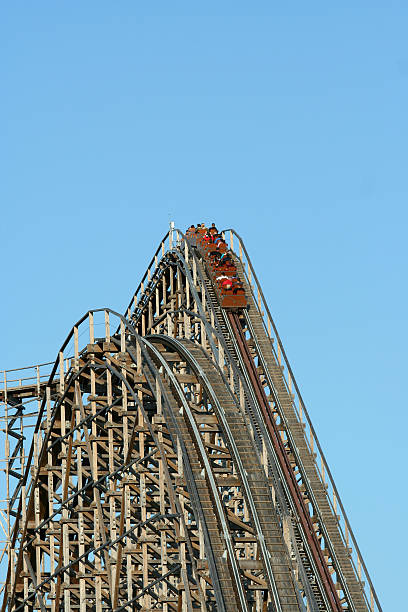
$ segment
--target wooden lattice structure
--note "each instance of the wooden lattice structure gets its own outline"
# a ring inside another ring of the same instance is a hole
[[[205,258],[187,236],[172,228],[159,247],[124,316],[107,308],[89,312],[74,325],[53,364],[44,364],[16,374],[6,371],[2,388],[5,485],[3,568],[7,559],[2,611],[137,610],[226,610],[262,611],[329,610],[372,611],[381,609],[279,337],[241,238],[232,230],[224,231],[246,298],[246,308],[222,309]]]

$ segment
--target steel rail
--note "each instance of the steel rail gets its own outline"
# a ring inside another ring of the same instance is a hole
[[[199,308],[202,312],[201,315],[205,321],[204,315],[205,315],[204,311],[202,307],[200,298],[195,290],[190,273],[188,271],[188,265],[186,261],[181,253],[179,249],[173,249],[172,253],[177,256],[177,257],[181,262],[183,264],[184,272],[188,277],[189,284],[193,294],[195,301]],[[207,289],[203,278],[201,278],[203,288],[207,293]],[[189,244],[188,246],[192,256],[196,258],[196,256]],[[211,297],[207,294],[207,300],[209,304],[212,304]],[[215,355],[217,352],[217,350],[213,344],[212,348]],[[224,351],[227,352],[229,351],[224,342]],[[211,334],[206,335],[211,343]],[[217,319],[217,314],[214,310],[214,314]],[[199,275],[201,276],[199,268],[198,269]],[[154,288],[152,285],[152,291]]]
[[[278,489],[280,484],[284,487],[287,501],[290,505],[292,512],[296,515],[298,514],[288,487],[287,481],[284,475],[275,449],[272,444],[265,425],[265,421],[260,411],[259,403],[250,380],[247,368],[241,358],[241,352],[235,340],[235,352],[240,363],[240,370],[236,367],[235,359],[233,359],[225,342],[222,332],[220,332],[220,338],[223,342],[225,354],[229,355],[229,360],[233,365],[241,380],[243,375],[245,378],[246,388],[245,392],[248,398],[252,396],[252,409],[257,416],[256,423],[262,432],[263,438],[267,446],[269,456],[271,460],[271,465],[277,469],[280,477],[280,482],[277,478]],[[315,565],[314,557],[311,553],[307,535],[308,531],[305,532],[303,525],[300,524],[303,543],[308,551],[308,558],[314,568],[315,576],[321,584],[320,589],[321,593],[326,601],[326,605],[330,606],[326,591],[321,580],[321,576]],[[231,342],[234,344],[235,335],[230,327],[228,317],[224,317],[224,321],[229,329]],[[214,311],[214,316],[218,319],[219,314],[216,312],[212,303],[212,297],[208,292],[207,301],[211,304]],[[309,591],[308,595],[310,600],[310,605],[317,606],[313,595]],[[304,575],[303,580],[305,591],[308,591],[309,582]],[[293,540],[294,549],[297,551],[297,546],[295,541]],[[249,409],[249,416],[252,421],[253,415]],[[206,287],[205,283],[201,275],[200,265],[198,271]],[[303,569],[303,564],[299,558],[300,566]],[[220,307],[221,313],[225,312]]]
[[[141,411],[150,433],[154,441],[164,463],[164,473],[167,481],[169,497],[176,508],[183,524],[192,565],[195,566],[195,563],[192,546],[185,521],[175,494],[165,459],[165,454],[144,409],[142,404],[127,380],[120,372],[110,365],[107,366],[116,377],[123,382]],[[178,435],[182,446],[184,446],[184,462],[187,475],[187,479],[190,485],[189,489],[193,496],[189,499],[194,507],[194,492],[198,500],[191,468],[183,441],[179,433]],[[141,344],[143,340],[125,317],[111,309],[95,309],[92,313],[106,311],[118,317],[133,338]],[[189,581],[184,569],[181,568],[185,585],[185,589],[188,609],[191,610],[191,596],[189,590]],[[198,514],[201,514],[204,537],[208,536],[203,513],[200,504],[196,501],[195,506],[198,510]],[[137,357],[132,347],[128,344],[127,349],[134,363],[137,364]],[[208,547],[208,562],[210,567],[213,561],[213,557],[211,547]],[[147,363],[151,366],[151,361],[142,345],[141,349],[144,354]],[[217,601],[217,605],[220,610],[224,610],[223,601],[216,597]],[[153,397],[156,397],[156,391],[155,386],[149,383]],[[167,395],[159,378],[162,395],[166,399]],[[213,582],[217,583],[218,579],[216,570],[213,574]],[[112,341],[119,343],[114,337],[110,337]],[[150,585],[143,590],[148,590],[153,585]],[[135,601],[140,597],[138,596],[131,601]],[[199,590],[201,594],[200,586]]]
[[[235,584],[239,597],[242,609],[249,612],[248,605],[241,579],[237,561],[231,536],[220,499],[217,485],[200,433],[193,415],[179,382],[167,362],[158,349],[154,346],[152,342],[156,338],[163,342],[163,339],[169,340],[167,336],[157,335],[149,337],[150,342],[146,339],[141,339],[149,348],[161,364],[169,377],[181,403],[188,420],[200,453],[211,489],[228,552],[231,565],[235,580]]]
[[[229,361],[235,371],[238,371],[240,378],[242,378],[242,373],[246,375],[245,366],[240,374],[236,367],[235,361],[229,354],[229,350],[227,346],[221,330],[219,332],[210,327],[206,319],[202,305],[201,300],[198,295],[193,282],[191,276],[187,262],[179,250],[175,250],[174,254],[179,260],[183,267],[182,271],[186,277],[198,308],[204,313],[198,316],[204,323],[207,330],[207,338],[209,339],[213,353],[217,355],[218,351],[212,341],[212,333],[216,332],[218,339],[223,345],[224,355],[229,356]],[[201,272],[200,263],[195,253],[188,242],[186,243],[192,257],[196,260],[197,272],[202,284],[202,288],[206,291],[206,303],[211,305],[214,315],[214,319],[218,322],[218,314],[215,309],[212,298],[208,291],[206,284]],[[306,591],[309,591],[308,595],[312,606],[317,605],[314,601],[314,596],[312,596],[308,588],[309,584],[308,580],[303,575],[303,583]],[[302,539],[304,544],[309,552],[308,556],[310,561],[314,564],[313,558],[307,540],[307,534],[303,533]],[[249,393],[253,393],[251,383],[247,381],[247,388],[246,395],[249,396]],[[152,294],[157,284],[153,282],[149,292]],[[320,574],[314,567],[315,575],[320,581]],[[263,421],[261,416],[257,422],[258,428]],[[257,400],[253,396],[253,407],[257,405]],[[279,462],[274,454],[274,461],[279,467]],[[321,592],[325,597],[325,590],[322,584]],[[286,481],[282,474],[282,482],[287,486]],[[297,547],[295,542],[293,542],[295,551],[297,551]],[[289,500],[293,500],[288,492],[287,493]],[[268,435],[264,435],[264,439],[269,440]],[[232,341],[234,335],[230,333]],[[268,444],[269,455],[271,450]],[[303,564],[300,559],[301,566],[303,569]],[[249,413],[251,419],[251,413]]]
[[[0,372],[6,372],[6,373],[24,370],[26,369],[30,369],[37,368],[48,365],[51,365],[55,362],[53,361],[49,362],[45,362],[43,363],[26,366],[20,367],[21,368],[6,369],[0,370]],[[8,379],[8,382],[14,382],[22,379],[14,379],[10,381]],[[28,381],[31,378],[27,378]],[[25,380],[27,379],[23,379],[21,380]]]
[[[225,612],[225,606],[214,556],[211,546],[211,541],[207,526],[206,519],[200,503],[195,481],[185,443],[172,410],[162,381],[146,349],[146,341],[133,330],[132,334],[134,338],[138,343],[141,349],[152,376],[158,379],[161,393],[168,408],[167,413],[168,421],[171,421],[183,452],[183,461],[190,498],[192,505],[200,519],[203,532],[204,541],[206,541],[207,559],[212,580],[217,606],[223,612]],[[137,356],[133,354],[133,350],[129,345],[128,352],[136,364]],[[169,432],[175,449],[177,445],[177,439],[173,439],[171,432]],[[153,385],[149,383],[152,392],[156,398],[156,390]],[[192,563],[194,558],[191,551]],[[187,530],[185,526],[186,534]]]
[[[213,388],[205,372],[185,345],[176,339],[156,334],[155,338],[159,338],[162,343],[176,348],[180,355],[184,357],[202,381],[207,392],[217,409],[218,415],[226,433],[230,448],[235,458],[236,467],[241,479],[247,497],[259,543],[262,553],[274,603],[277,611],[281,612],[282,608],[274,577],[270,558],[270,554],[266,546],[264,537],[258,515],[245,469],[244,469],[240,455],[223,409]]]
[[[296,459],[296,463],[301,474],[303,482],[307,485],[307,492],[318,517],[321,528],[332,558],[335,563],[336,573],[338,573],[344,592],[353,611],[355,608],[347,582],[337,557],[335,548],[328,533],[321,515],[321,511],[312,488],[306,471],[304,467],[283,410],[278,393],[270,375],[263,353],[249,317],[245,312],[245,319],[249,329],[254,340],[259,359],[264,370],[264,374],[277,406],[279,409],[279,413],[285,425],[285,429],[290,445],[291,450]],[[328,568],[323,559],[324,567]],[[321,546],[317,546],[320,552]],[[319,554],[322,558],[322,553]]]
[[[142,403],[128,381],[120,371],[110,365],[107,366],[111,371],[127,388],[136,404],[139,408],[153,440],[159,451],[162,460],[164,476],[166,480],[168,489],[167,489],[171,505],[177,510],[177,514],[180,515],[180,519],[183,524],[192,565],[195,566],[192,546],[182,511],[175,494],[166,459],[166,453],[155,432]],[[190,589],[190,585],[186,571],[181,567],[185,588],[188,610],[192,612],[192,606]],[[137,334],[126,321],[122,316],[111,311],[113,313],[121,319],[125,326],[127,325],[135,339],[138,338]],[[129,345],[127,350],[133,359],[134,363],[137,363],[137,355],[134,354]],[[155,391],[151,388],[153,396],[157,399]],[[188,467],[191,472],[191,468],[188,463]]]
[[[67,336],[59,352],[60,354],[68,344],[76,329],[90,316],[98,312],[108,312],[118,317],[136,338],[137,333],[127,320],[119,313],[108,308],[98,309],[90,310],[80,318],[76,324],[72,326],[70,333]],[[43,443],[38,461],[38,465],[40,466],[46,447],[46,440],[49,440],[51,429],[56,417],[56,411],[61,401],[63,401],[68,391],[69,386],[83,370],[85,365],[77,372],[72,373],[68,381],[64,393],[59,395],[59,401],[54,408],[54,412],[51,418],[50,427]],[[148,419],[143,407],[138,398],[119,371],[114,374],[119,377],[127,386],[135,401],[140,408],[161,455],[164,456],[160,446]],[[46,401],[46,397],[44,396],[38,415],[35,432],[36,434],[40,427]],[[30,450],[25,472],[22,480],[26,483],[30,470],[33,452],[33,443]],[[38,475],[38,470],[36,476],[30,483],[30,491],[27,514],[29,514],[29,510],[33,503],[33,495],[35,482]],[[50,385],[57,370],[59,363],[58,357],[54,364],[47,386]],[[18,556],[16,573],[20,573],[23,551],[23,547],[21,547]],[[18,523],[15,523],[12,541],[14,546],[18,532]],[[16,584],[15,582],[10,599],[10,606],[12,605],[15,597],[16,589]],[[5,607],[7,604],[8,599],[5,595],[2,605],[1,612],[5,612]],[[165,467],[165,474],[168,478],[169,491],[173,489],[170,478]],[[26,536],[27,522],[26,520],[21,538],[22,542]],[[7,581],[9,580],[10,570],[10,563],[7,574]],[[19,512],[21,512],[21,499],[20,497],[19,508]]]
[[[356,543],[354,535],[349,524],[348,519],[332,477],[315,432],[312,425],[308,414],[289,363],[277,330],[266,303],[263,293],[244,244],[241,237],[233,230],[223,230],[224,232],[231,231],[238,238],[246,256],[249,265],[256,283],[264,305],[274,330],[283,356],[299,398],[304,409],[305,414],[323,460],[328,475],[334,491],[339,502],[340,509],[342,510],[344,518],[348,528],[357,553],[369,582],[373,595],[380,612],[382,611],[370,579],[359,549]],[[189,248],[190,252],[195,256],[188,239],[180,230],[174,230],[182,236],[185,243]],[[356,576],[356,580],[360,581],[360,579],[353,565]],[[367,602],[367,596],[363,589],[364,596]]]
[[[250,261],[245,247],[239,235],[233,230],[231,230],[237,237],[240,241],[245,253],[254,276],[255,281],[261,294],[264,305],[268,314],[276,335],[280,349],[287,365],[289,374],[290,374],[299,398],[304,408],[304,411],[312,433],[316,442],[326,468],[326,471],[336,495],[346,524],[360,561],[371,588],[372,593],[380,611],[381,609],[375,591],[373,587],[363,560],[357,544],[355,540],[354,535],[349,524],[348,519],[339,496],[323,453],[306,409],[302,399],[294,377],[281,342],[277,331],[261,290],[257,278]],[[178,230],[173,230],[167,234],[158,249],[149,266],[148,270],[143,278],[143,280],[138,289],[142,286],[142,284],[146,277],[150,272],[150,268],[154,261],[156,256],[160,250],[161,247],[163,251],[164,240],[169,236],[170,244],[171,244],[174,231],[183,236],[186,245],[188,244],[184,234]],[[85,320],[89,313],[90,312],[107,311],[110,309],[99,309],[94,311],[90,311],[76,324],[78,325]],[[57,359],[49,380],[53,377],[58,367],[58,361]],[[173,249],[168,253],[173,253],[177,252],[182,258],[181,249]],[[203,320],[209,341],[211,338],[211,334],[208,334],[208,327],[205,323],[205,317]],[[225,350],[226,346],[224,341],[224,351],[226,356],[230,354]],[[72,338],[72,333],[75,328],[75,325],[70,333]],[[132,302],[127,310],[130,311]],[[206,290],[205,283],[203,285],[203,289]],[[187,267],[185,260],[183,264]],[[230,363],[234,365],[234,360]],[[198,297],[198,305],[200,301]],[[120,316],[116,313],[113,314]],[[29,465],[30,461],[26,464]],[[193,284],[190,285],[192,288]],[[215,346],[215,351],[217,350]],[[266,367],[265,370],[267,372]]]
[[[230,334],[231,338],[235,337],[234,336],[234,334]],[[248,386],[251,390],[251,384],[250,384]],[[338,599],[337,595],[337,591],[336,594],[336,599]],[[327,535],[326,533],[326,540],[328,536]],[[320,573],[318,573],[318,576],[320,576]],[[239,351],[237,353],[239,356]],[[211,283],[213,282],[211,281],[210,281]],[[308,480],[307,478],[306,482]],[[285,482],[285,481],[286,480],[282,481]],[[331,579],[330,582],[332,582]],[[316,547],[319,548],[321,547]],[[226,229],[225,231],[227,231]],[[245,368],[244,369],[245,371]],[[266,371],[266,368],[265,369]],[[326,564],[325,565],[326,567]]]
[[[236,339],[240,346],[240,350],[252,381],[260,405],[263,412],[268,429],[276,448],[278,457],[285,475],[285,479],[288,483],[291,495],[294,500],[299,518],[302,524],[308,540],[316,564],[319,569],[319,574],[322,580],[331,605],[339,612],[343,611],[338,595],[325,562],[322,551],[318,543],[309,515],[306,511],[302,497],[292,469],[284,449],[283,444],[278,432],[263,388],[253,362],[238,326],[235,315],[228,313],[228,317],[232,325]]]
[[[67,335],[58,352],[58,356],[65,350],[75,333],[75,329],[78,329],[83,322],[92,314],[99,312],[109,312],[120,318],[126,325],[127,321],[122,315],[111,309],[105,308],[89,310],[72,326],[70,331]],[[39,432],[44,412],[46,401],[46,394],[44,394],[38,414],[33,434],[33,438]],[[33,443],[31,445],[26,463],[25,471],[20,483],[26,485],[29,477],[33,455]],[[54,377],[58,370],[60,364],[59,357],[57,357],[48,379],[47,387],[51,387]],[[18,531],[18,521],[14,525],[11,541],[13,549],[15,544]],[[5,606],[8,599],[5,597],[1,608],[1,612],[5,612]],[[21,497],[17,511],[17,515],[21,514]],[[6,581],[9,581],[10,571],[10,566],[9,564]],[[33,502],[30,490],[29,505]],[[59,399],[59,401],[63,401],[66,391]],[[15,594],[15,587],[13,590],[11,598],[13,599]],[[66,376],[69,376],[69,371],[67,371]],[[55,419],[55,413],[52,418]],[[30,481],[30,489],[32,483]],[[39,456],[39,461],[42,459]]]
[[[170,237],[171,232],[170,231],[166,233],[151,260],[144,275],[137,288],[133,295],[129,305],[126,311],[128,313],[131,309],[133,303],[142,285],[148,276],[151,267],[156,260],[157,254],[162,250],[163,252],[163,246],[167,238]],[[170,243],[170,251],[172,245]]]
[[[310,430],[314,438],[325,468],[328,477],[340,507],[347,529],[359,558],[379,612],[383,612],[371,579],[351,526],[333,477],[315,430],[312,423],[292,369],[288,359],[276,326],[270,312],[261,287],[244,243],[240,235],[233,228],[229,228],[222,231],[225,232],[230,232],[237,237],[244,252],[258,289],[265,309],[272,326],[289,374],[293,383],[297,394],[303,408],[303,412],[309,425]]]
[[[339,496],[319,443],[302,399],[295,379],[293,373],[287,360],[286,354],[279,337],[276,327],[270,314],[257,278],[254,271],[244,244],[241,238],[234,230],[229,230],[234,233],[239,240],[243,248],[248,261],[253,273],[255,281],[259,287],[263,301],[272,324],[285,360],[288,366],[288,370],[290,373],[296,389],[304,407],[305,413],[313,434],[316,440],[317,445],[325,464],[326,470],[331,482],[347,524],[349,532],[355,546],[363,567],[368,579],[378,606],[380,606],[370,579],[363,559],[359,550],[342,504],[341,500]],[[171,232],[166,234],[156,252],[150,263],[148,271],[144,275],[142,282],[145,280],[155,259],[155,257],[163,246],[165,240],[168,236],[171,244],[172,240],[172,235],[171,238],[169,233],[176,232],[177,238],[180,234],[184,240],[186,239],[185,235],[179,230],[175,229]]]
[[[89,316],[99,312],[107,312],[118,317],[134,336],[138,334],[128,320],[121,314],[109,308],[100,308],[96,309],[88,310],[71,328],[60,348],[57,355],[60,355],[68,345],[75,333],[75,329],[79,328],[81,324],[85,322]],[[33,443],[30,448],[23,477],[20,482],[26,486],[29,477],[33,455]],[[38,434],[42,420],[46,403],[46,395],[43,396],[33,434]],[[51,387],[53,381],[59,367],[59,356],[55,361],[48,380],[47,386]],[[18,531],[18,523],[16,522],[14,526],[11,542],[14,549]],[[28,503],[30,508],[33,502],[32,494],[33,490],[32,485],[32,480],[29,485],[30,494]],[[8,599],[5,595],[0,612],[5,612],[5,608]],[[17,574],[20,570],[19,565],[21,564],[20,557],[22,551],[20,549],[17,564]],[[21,505],[22,501],[20,496],[17,514],[21,514]],[[15,586],[14,584],[11,596],[11,603],[14,599],[15,593]],[[10,577],[10,563],[7,572],[6,582],[8,582]],[[59,403],[65,398],[66,390],[59,398]],[[55,409],[52,416],[50,430],[55,419]],[[22,538],[24,539],[25,535],[25,531],[23,530]],[[38,461],[41,462],[42,458],[40,454]],[[137,403],[139,398],[136,398]],[[69,372],[65,374],[68,376]],[[42,450],[44,449],[44,444]]]
[[[110,312],[118,317],[125,322],[127,321],[120,315],[110,309],[96,309],[89,311],[72,327],[60,349],[59,353],[63,353],[69,342],[74,334],[75,329],[78,329],[81,324],[86,320],[89,315],[98,312]],[[45,405],[45,397],[44,397],[39,411],[34,433],[38,433]],[[51,386],[51,382],[54,378],[59,366],[59,360],[57,357],[49,377],[47,386]],[[32,458],[33,447],[31,446],[23,479],[26,482]],[[164,241],[170,234],[166,234],[161,244],[158,248],[155,255],[163,248]],[[16,529],[14,529],[13,538],[13,547],[17,533]],[[148,269],[143,278],[142,282],[143,282],[150,271],[150,269]],[[200,301],[197,294],[194,296],[197,300],[197,304],[200,305]],[[155,258],[154,255],[149,267],[152,265]],[[20,498],[19,511],[21,511],[21,500]],[[4,609],[5,600],[3,603],[2,610]],[[190,278],[191,288],[193,285]],[[30,488],[33,483],[30,481]],[[170,236],[170,246],[172,241]],[[211,335],[209,335],[209,339],[211,340]],[[9,566],[8,573],[9,574],[10,567]],[[14,597],[14,591],[12,597]],[[142,284],[141,282],[139,289]],[[203,318],[205,320],[204,315]]]
[[[256,412],[257,416],[256,424],[259,428],[262,434],[262,438],[265,442],[273,470],[278,470],[279,474],[275,474],[275,487],[283,513],[283,507],[288,504],[293,514],[296,515],[296,510],[289,492],[286,481],[277,458],[275,449],[271,445],[267,431],[265,427],[264,420],[260,413],[258,404],[254,395],[250,410],[247,406],[248,413],[243,412],[241,407],[238,403],[237,406],[245,419],[248,415],[252,422]],[[241,381],[243,385],[246,402],[250,402],[249,395],[253,391],[248,380],[248,374],[245,367],[238,368],[234,359],[229,354],[229,350],[221,333],[214,328],[210,328],[211,333],[217,336],[219,342],[225,342],[223,347],[225,356],[229,356],[229,361],[236,377]],[[302,582],[309,601],[309,605],[312,609],[317,611],[317,604],[314,598],[314,594],[310,590],[310,584],[304,571],[304,567],[299,555],[293,532],[291,536],[294,549],[302,576]],[[209,326],[208,321],[197,313],[184,309],[180,309],[173,311],[168,311],[168,314],[187,313],[190,317],[195,317]],[[314,563],[306,536],[302,531],[301,535],[303,544],[306,548],[306,552],[310,561],[313,566]],[[235,399],[229,388],[229,385],[224,374],[215,361],[211,363],[216,367],[232,397],[235,403]],[[319,580],[320,576],[316,568],[314,568],[315,576]],[[251,422],[251,426],[256,437],[255,423]],[[159,334],[152,334],[152,338],[157,337]],[[234,336],[231,332],[231,339],[233,342]],[[286,513],[285,517],[290,517],[290,513]],[[240,355],[239,351],[237,351],[238,359]],[[284,494],[282,487],[286,487]],[[300,530],[304,528],[299,524]],[[290,524],[292,531],[294,527]],[[324,597],[325,592],[322,586]],[[244,375],[245,380],[241,379]]]
[[[195,287],[193,279],[186,260],[179,250],[175,250],[171,252],[173,253],[181,263],[183,267],[182,271],[187,279],[189,284],[190,290],[193,296],[198,309],[207,332],[211,329],[206,318],[204,309],[201,300]],[[212,338],[211,333],[207,333],[207,338],[213,352],[215,356],[218,356],[218,350]],[[151,288],[152,290],[156,288],[157,284],[158,283],[154,283]],[[205,287],[204,279],[202,279],[203,286]],[[195,257],[195,255],[192,251],[192,256]]]
[[[240,350],[235,340],[235,351],[241,366],[241,370],[240,375],[245,377],[245,380],[248,391],[252,398],[252,407],[254,410],[254,415],[262,433],[263,439],[267,449],[268,457],[275,475],[275,487],[278,493],[278,498],[280,503],[282,516],[285,516],[284,507],[287,506],[293,517],[298,516],[298,511],[291,492],[275,447],[269,434],[265,419],[262,413],[261,406],[256,396],[255,390],[252,384]],[[315,560],[311,550],[306,530],[300,519],[297,523],[300,530],[300,535],[308,557],[314,571],[314,575],[319,583],[319,588],[329,610],[330,608],[330,603],[319,572],[315,564]],[[313,609],[317,609],[317,603],[313,594],[310,590],[310,585],[306,575],[302,572],[302,582],[309,599],[309,604]],[[296,542],[292,532],[291,537],[293,546],[296,553],[300,569],[304,571],[303,563],[299,556]],[[233,345],[235,338],[232,329],[230,334]],[[227,318],[226,323],[229,328],[229,322]],[[290,516],[290,512],[286,516]]]

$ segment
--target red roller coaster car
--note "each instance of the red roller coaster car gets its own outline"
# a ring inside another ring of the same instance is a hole
[[[243,285],[238,277],[233,254],[229,249],[226,242],[213,223],[210,228],[205,227],[204,224],[200,224],[196,227],[192,225],[187,231],[186,235],[191,244],[195,246],[202,257],[205,263],[208,272],[211,278],[220,304],[222,308],[233,310],[247,307],[247,302]]]

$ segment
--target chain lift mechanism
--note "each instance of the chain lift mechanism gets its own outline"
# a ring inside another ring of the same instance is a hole
[[[174,611],[278,612],[313,611],[382,612],[366,567],[242,239],[235,231],[191,226],[185,234],[172,226],[159,246],[124,316],[107,308],[87,312],[72,328],[54,362],[5,372],[0,389],[4,473],[0,519],[4,536],[0,567],[3,577],[1,612],[119,611],[147,610]]]

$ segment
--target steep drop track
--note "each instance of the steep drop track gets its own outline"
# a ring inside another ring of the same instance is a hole
[[[172,230],[161,243],[124,316],[107,309],[90,311],[75,324],[62,347],[48,380],[2,390],[2,399],[7,409],[7,481],[11,490],[6,514],[12,526],[9,537],[7,581],[1,611],[16,611],[161,610],[165,612],[190,610],[284,612],[307,611],[382,611],[290,368],[271,318],[265,319],[262,295],[241,239],[231,230],[230,239],[231,254],[245,292],[246,308],[223,309],[204,254],[180,231]],[[15,423],[22,421],[27,402],[36,397],[40,403],[29,449]]]

